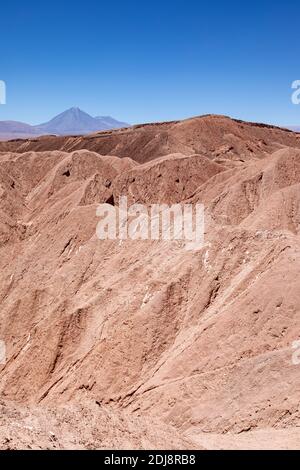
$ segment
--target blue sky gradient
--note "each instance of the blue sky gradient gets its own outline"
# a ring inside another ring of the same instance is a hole
[[[280,2],[267,0],[246,2],[236,1],[213,1],[207,2],[183,0],[108,2],[88,0],[77,2],[54,2],[18,1],[1,3],[1,22],[0,33],[1,45],[0,78],[7,83],[7,104],[0,106],[0,120],[17,120],[35,124],[46,121],[69,107],[77,106],[93,115],[110,115],[120,120],[132,123],[178,119],[209,113],[224,114],[246,120],[266,122],[282,125],[300,124],[300,107],[291,103],[291,83],[300,78],[299,33],[300,2],[288,0]]]

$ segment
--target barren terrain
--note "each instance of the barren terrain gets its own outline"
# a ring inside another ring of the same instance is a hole
[[[178,122],[144,125],[80,137],[45,137],[0,143],[0,339],[6,342],[7,362],[0,366],[1,425],[0,430],[0,448],[17,448],[300,448],[300,367],[292,363],[292,343],[300,337],[300,135],[284,129],[232,120],[222,116],[206,116]],[[171,204],[178,202],[203,203],[205,207],[205,246],[197,251],[186,251],[179,241],[119,240],[100,241],[96,235],[97,217],[96,210],[99,203],[117,204],[119,195],[127,195],[130,202]]]

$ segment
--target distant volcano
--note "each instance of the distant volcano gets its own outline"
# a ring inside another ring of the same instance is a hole
[[[98,131],[126,127],[130,127],[127,123],[118,121],[110,116],[100,116],[94,117],[76,107],[73,107],[56,116],[48,122],[39,125],[33,126],[27,124],[14,121],[0,121],[0,138],[8,139],[11,138],[18,138],[49,134],[62,135],[80,135]]]

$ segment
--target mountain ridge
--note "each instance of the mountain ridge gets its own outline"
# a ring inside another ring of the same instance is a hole
[[[10,120],[4,121],[0,121],[0,139],[7,140],[11,138],[25,138],[33,136],[40,136],[52,134],[57,135],[83,135],[98,131],[120,128],[129,126],[129,124],[117,120],[109,116],[100,116],[94,117],[83,111],[77,107],[72,107],[54,117],[48,121],[37,125],[32,125],[22,122]]]
[[[129,157],[141,163],[169,154],[181,152],[186,155],[201,154],[209,158],[219,158],[239,162],[251,159],[255,155],[261,159],[267,153],[277,150],[283,146],[300,147],[299,135],[285,128],[281,128],[267,124],[246,122],[220,115],[205,115],[179,121],[139,124],[124,128],[94,132],[88,135],[76,136],[52,136],[36,137],[23,140],[17,139],[0,143],[0,151],[10,151],[20,153],[28,151],[39,151],[50,150],[71,151],[83,149],[94,151],[103,155],[108,154],[120,157]]]

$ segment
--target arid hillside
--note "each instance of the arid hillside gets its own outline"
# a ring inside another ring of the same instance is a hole
[[[0,143],[0,339],[6,343],[6,363],[0,366],[0,393],[3,421],[0,437],[0,448],[246,448],[300,448],[300,367],[292,363],[292,343],[300,338],[300,137],[293,132],[265,125],[246,123],[219,116],[206,116],[178,122],[145,125],[81,137],[50,137]],[[131,203],[203,203],[205,208],[205,242],[203,247],[189,251],[178,240],[99,240],[95,232],[99,218],[96,212],[99,203],[117,206],[120,195],[126,195]]]
[[[100,132],[86,136],[71,136],[65,137],[45,136],[23,140],[19,139],[6,142],[0,142],[0,151],[9,151],[21,153],[29,151],[40,151],[59,150],[69,152],[82,149],[94,151],[103,155],[112,155],[120,157],[129,157],[138,162],[143,163],[168,154],[181,153],[185,155],[200,154],[209,158],[229,158],[239,161],[249,160],[254,156],[258,158],[278,149],[282,146],[300,147],[300,135],[286,129],[282,129],[267,125],[250,123],[234,120],[224,116],[208,115],[180,121],[161,123],[144,124],[126,128]]]

